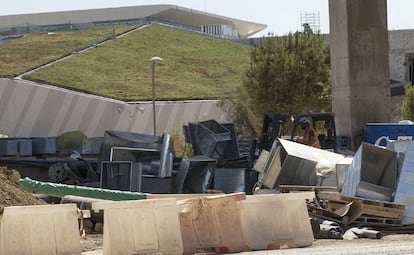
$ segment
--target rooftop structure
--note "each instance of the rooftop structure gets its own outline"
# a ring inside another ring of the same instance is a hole
[[[9,35],[22,34],[35,31],[42,31],[61,30],[100,25],[137,24],[152,22],[160,22],[184,27],[192,30],[210,34],[221,37],[232,38],[246,38],[265,29],[267,25],[226,17],[173,5],[147,5],[145,6],[137,6],[113,8],[92,9],[41,13],[12,15],[0,16],[0,35]]]

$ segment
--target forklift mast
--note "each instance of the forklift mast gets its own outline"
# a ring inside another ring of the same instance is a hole
[[[320,112],[316,113],[309,113],[293,115],[270,114],[266,114],[263,120],[261,138],[260,136],[258,147],[260,149],[270,150],[273,143],[276,138],[280,138],[286,132],[291,132],[287,139],[294,141],[297,136],[299,136],[301,124],[299,122],[300,119],[305,117],[310,119],[312,125],[317,131],[319,140],[321,144],[321,149],[331,149],[336,151],[336,131],[334,118],[335,114],[331,112]]]

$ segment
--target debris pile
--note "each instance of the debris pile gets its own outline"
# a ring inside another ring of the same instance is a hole
[[[341,195],[337,193],[322,192],[318,194],[319,201],[325,209],[333,212],[337,212],[344,208],[354,211],[347,213],[353,217],[345,216],[337,219],[345,225],[351,224],[369,227],[378,227],[383,228],[401,226],[401,222],[403,217],[405,206],[404,204],[394,203],[376,200],[366,199],[358,197],[349,197]],[[361,205],[357,207],[352,205],[357,203]],[[326,215],[322,214],[321,217],[327,217]]]
[[[20,175],[17,171],[12,169],[8,169],[5,167],[0,167],[0,209],[6,206],[10,206],[33,205],[38,205],[45,204],[45,202],[39,199],[32,194],[26,191],[21,187],[19,183]]]
[[[414,150],[414,141],[397,141],[405,146],[396,146],[396,141],[388,141],[392,146],[383,147],[364,143],[363,142],[352,158],[336,153],[314,148],[282,139],[277,139],[269,151],[263,150],[254,167],[260,174],[259,180],[256,190],[256,194],[271,193],[288,193],[308,191],[315,191],[315,199],[307,201],[309,215],[320,225],[314,231],[315,237],[332,238],[344,237],[352,239],[360,237],[377,238],[382,235],[377,231],[397,232],[402,231],[413,231],[414,216],[411,209],[414,205],[413,198],[414,188],[410,174],[413,170],[412,157]],[[322,160],[329,171],[321,175],[318,166]]]

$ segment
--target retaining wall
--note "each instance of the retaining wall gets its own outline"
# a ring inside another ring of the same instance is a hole
[[[130,103],[82,93],[23,80],[1,78],[0,83],[0,132],[11,137],[35,137],[56,136],[65,132],[79,130],[89,137],[101,137],[106,130],[114,130],[134,132],[146,134],[153,134],[152,102],[142,102]],[[181,132],[183,124],[190,122],[196,122],[209,119],[224,120],[224,114],[218,106],[218,100],[203,100],[197,101],[156,102],[157,129],[157,135],[167,132],[176,131]]]

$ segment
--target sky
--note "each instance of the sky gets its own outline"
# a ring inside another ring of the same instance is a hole
[[[301,15],[308,14],[314,14],[319,17],[321,33],[329,33],[329,19],[328,0],[222,0],[172,0],[168,1],[156,0],[72,0],[68,1],[56,0],[13,0],[5,1],[0,7],[0,16],[16,14],[46,12],[89,9],[158,4],[171,4],[215,14],[248,21],[266,24],[267,28],[252,37],[258,37],[271,33],[275,35],[282,35],[302,29],[301,24]],[[413,0],[387,0],[388,16],[388,30],[410,29],[414,29],[414,15],[412,15],[414,4]]]

